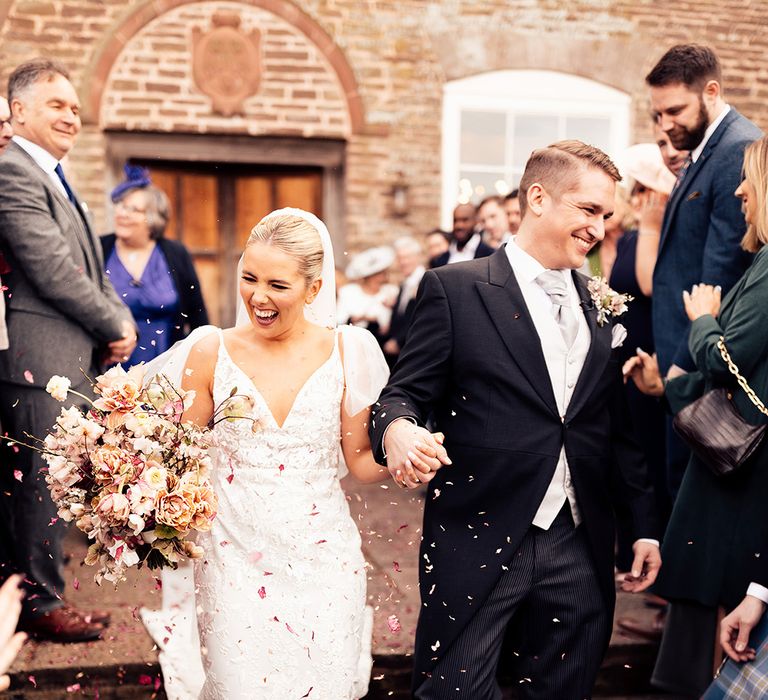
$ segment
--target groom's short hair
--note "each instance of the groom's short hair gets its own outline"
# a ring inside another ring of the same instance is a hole
[[[577,140],[562,140],[542,149],[535,150],[528,160],[519,185],[519,196],[521,216],[524,216],[527,208],[527,190],[535,183],[540,183],[555,199],[575,185],[580,171],[585,167],[600,169],[616,182],[622,179],[617,167],[609,157],[600,149]]]

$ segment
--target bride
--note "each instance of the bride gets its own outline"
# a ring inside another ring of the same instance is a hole
[[[366,695],[371,667],[372,610],[366,607],[366,575],[360,536],[340,485],[339,444],[348,470],[360,481],[371,482],[388,477],[387,469],[374,462],[367,434],[369,408],[388,379],[388,367],[374,338],[365,330],[350,326],[335,327],[334,259],[328,231],[319,219],[301,210],[283,209],[268,215],[252,230],[240,263],[238,325],[230,329],[201,328],[146,369],[148,377],[160,371],[197,395],[185,418],[206,426],[216,407],[235,393],[240,417],[217,421],[214,430],[215,446],[212,479],[220,506],[211,531],[200,541],[206,553],[194,566],[194,600],[189,572],[163,572],[163,611],[142,611],[146,625],[161,649],[160,657],[169,698],[184,699],[196,697],[212,700],[307,698],[321,700],[352,700]],[[407,466],[408,474],[396,475],[402,486],[428,480],[432,475],[411,473],[412,466],[440,465],[425,452]]]

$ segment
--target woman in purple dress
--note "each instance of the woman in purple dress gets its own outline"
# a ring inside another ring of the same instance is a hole
[[[101,240],[104,256],[106,272],[117,292],[131,310],[138,327],[139,339],[134,352],[124,366],[130,366],[153,359],[197,327],[209,323],[198,280],[190,255],[181,243],[163,237],[169,218],[169,204],[166,195],[152,184],[147,169],[126,165],[127,179],[112,192],[112,200],[115,205],[115,233],[102,236]]]

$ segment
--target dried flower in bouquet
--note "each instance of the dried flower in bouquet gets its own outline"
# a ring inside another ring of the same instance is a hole
[[[219,420],[251,419],[252,400],[233,391],[228,399],[217,408],[209,425],[202,428],[181,418],[194,399],[194,392],[181,390],[160,374],[145,382],[141,364],[126,371],[118,365],[95,379],[95,401],[70,389],[68,378],[53,376],[45,389],[61,402],[72,392],[91,405],[86,412],[76,407],[63,408],[53,427],[38,449],[49,467],[46,479],[60,518],[74,522],[92,541],[84,563],[97,566],[96,581],[104,579],[116,583],[124,579],[127,568],[145,564],[152,569],[168,566],[175,568],[182,559],[203,557],[203,549],[193,541],[194,533],[208,531],[217,512],[217,499],[208,476],[211,464],[212,426]]]

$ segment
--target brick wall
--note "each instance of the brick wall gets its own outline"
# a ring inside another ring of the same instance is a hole
[[[369,2],[356,0],[250,0],[186,3],[181,0],[18,0],[0,3],[0,72],[5,78],[15,64],[38,54],[54,55],[68,64],[81,95],[101,94],[100,111],[93,113],[70,159],[74,180],[92,203],[98,225],[104,221],[104,128],[277,134],[292,129],[306,136],[343,134],[348,140],[346,195],[346,233],[350,248],[433,227],[439,219],[441,98],[443,82],[490,70],[526,68],[560,70],[603,82],[631,94],[633,101],[633,132],[638,140],[650,135],[644,75],[667,46],[682,41],[699,41],[715,46],[724,64],[726,99],[761,126],[768,127],[766,64],[768,3],[733,0],[663,3],[652,0],[400,0]],[[213,11],[224,6],[238,8],[246,29],[257,26],[263,31],[266,70],[259,95],[246,101],[247,118],[211,116],[209,101],[190,84],[189,37],[193,26],[209,27]],[[329,37],[352,72],[361,108],[359,124],[350,116],[348,86],[342,86],[328,52],[317,48],[323,37]],[[391,216],[391,186],[401,171],[410,186],[410,212],[402,219]],[[105,80],[98,74],[99,62],[109,59],[111,68]]]

